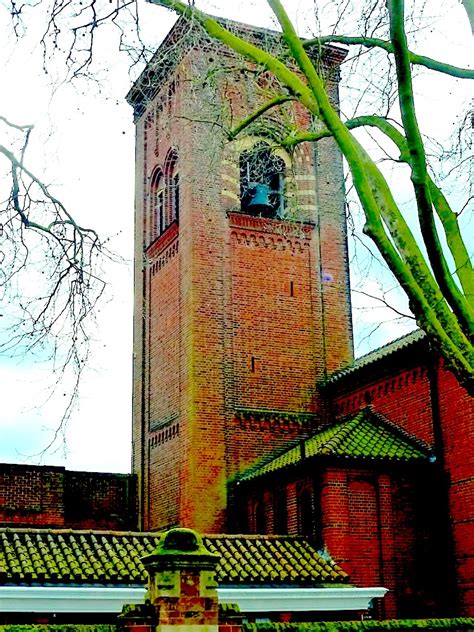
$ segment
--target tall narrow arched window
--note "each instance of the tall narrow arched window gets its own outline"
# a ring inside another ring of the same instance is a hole
[[[165,181],[163,174],[160,170],[156,170],[152,178],[151,187],[151,219],[150,223],[151,227],[151,237],[152,239],[161,234],[166,227],[166,211],[165,206],[166,202]]]
[[[254,508],[254,516],[255,534],[265,534],[266,531],[265,507],[263,501],[264,500],[260,500],[255,503]]]
[[[180,199],[179,174],[177,170],[171,175],[171,189],[172,197],[171,214],[172,220],[176,220],[179,221]]]
[[[274,533],[276,534],[283,535],[287,533],[287,502],[286,493],[285,489],[280,489],[274,492],[273,503],[274,527]]]
[[[300,493],[298,498],[299,522],[299,531],[301,535],[308,536],[313,536],[314,524],[313,510],[312,495],[308,489],[303,489]]]
[[[241,208],[243,212],[270,217],[284,217],[284,186],[285,164],[283,160],[272,152],[268,144],[264,142],[259,142],[250,149],[241,153],[239,161],[240,175],[240,192]]]
[[[175,149],[171,149],[168,153],[165,163],[165,177],[168,194],[167,201],[167,208],[168,224],[175,220],[179,222],[180,206],[180,179],[178,167],[178,155]]]

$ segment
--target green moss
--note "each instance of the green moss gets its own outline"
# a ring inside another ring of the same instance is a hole
[[[451,619],[434,619],[396,620],[376,621],[372,620],[362,621],[323,622],[303,623],[245,623],[242,628],[243,632],[360,632],[364,630],[370,630],[374,632],[379,632],[393,630],[449,630],[453,632],[464,631],[474,631],[474,618],[455,618]]]
[[[116,626],[112,624],[84,625],[80,624],[63,624],[59,625],[45,624],[10,624],[6,625],[0,625],[0,632],[116,632]]]
[[[430,457],[427,447],[418,442],[414,438],[394,427],[384,418],[373,411],[370,406],[338,423],[315,434],[304,442],[304,450],[300,444],[294,447],[270,461],[252,469],[243,476],[241,480],[248,480],[300,463],[304,458],[323,457],[382,459],[407,462],[426,460]]]

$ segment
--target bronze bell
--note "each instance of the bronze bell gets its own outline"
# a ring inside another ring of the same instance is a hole
[[[248,201],[246,207],[248,211],[256,214],[267,215],[271,214],[273,211],[272,205],[270,199],[270,195],[271,191],[269,186],[264,183],[254,182],[250,182],[247,189]]]

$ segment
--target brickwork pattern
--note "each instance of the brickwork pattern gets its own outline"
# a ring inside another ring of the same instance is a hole
[[[474,617],[474,401],[457,382],[452,374],[443,367],[441,362],[437,373],[437,383],[440,421],[444,454],[444,465],[450,481],[448,494],[449,498],[449,509],[452,531],[458,588],[462,614]]]
[[[355,381],[350,391],[345,389],[335,393],[333,401],[333,408],[336,418],[363,408],[366,404],[372,404],[374,409],[411,434],[433,447],[434,440],[430,384],[427,369],[424,365],[419,366],[413,357],[408,366],[395,371],[389,367],[384,367],[380,370],[375,369],[370,376],[369,381],[360,385]],[[403,406],[399,405],[403,400]]]
[[[18,465],[1,464],[0,469],[0,525],[84,528],[123,529],[136,528],[136,479],[131,475],[68,471],[61,467]]]
[[[136,260],[146,282],[135,287],[135,373],[141,385],[134,393],[134,471],[139,471],[145,528],[154,529],[180,524],[209,532],[231,527],[227,511],[227,480],[269,451],[278,450],[289,440],[308,435],[308,427],[295,424],[283,428],[279,423],[244,428],[234,413],[240,407],[311,413],[320,409],[316,382],[325,375],[323,304],[326,299],[321,289],[320,232],[330,229],[332,245],[324,252],[333,273],[324,278],[325,287],[338,286],[331,301],[339,302],[337,310],[328,309],[333,330],[331,369],[347,361],[351,353],[347,308],[339,304],[348,298],[339,291],[347,281],[341,161],[333,147],[322,159],[318,176],[310,146],[298,149],[285,181],[289,213],[298,208],[299,219],[313,224],[270,222],[237,227],[231,214],[240,209],[238,153],[259,139],[251,136],[226,147],[217,129],[198,121],[214,116],[222,98],[236,113],[254,106],[256,97],[243,88],[241,74],[234,91],[228,77],[220,87],[193,89],[210,63],[206,50],[185,51],[179,70],[164,80],[137,123],[137,205]],[[165,170],[166,157],[172,147],[177,151],[180,180],[180,226],[171,226],[159,237],[152,203],[152,179],[159,169]],[[319,222],[315,185],[325,192],[326,213],[323,227]],[[162,431],[179,423],[179,433],[162,442]],[[293,114],[304,125],[309,123],[308,116],[298,107]],[[173,249],[170,236],[173,230],[180,247]],[[162,262],[164,250],[171,250],[169,257]]]
[[[361,408],[369,402],[393,422],[430,445],[437,459],[436,473],[430,481],[419,482],[409,491],[401,487],[395,495],[398,505],[395,517],[397,534],[395,544],[408,571],[398,583],[405,588],[397,594],[397,601],[407,617],[424,603],[424,617],[444,609],[444,614],[459,613],[470,617],[474,611],[474,560],[472,543],[474,539],[474,451],[473,447],[474,409],[472,399],[428,349],[419,345],[419,337],[412,337],[413,352],[401,348],[391,356],[380,358],[370,371],[364,367],[351,374],[351,383],[344,377],[332,392],[334,413],[338,416]],[[446,550],[442,565],[434,568],[427,551],[433,552],[433,541]],[[423,508],[428,526],[413,514],[413,507]],[[433,585],[432,577],[441,574],[443,578],[441,593],[439,584]],[[453,586],[457,587],[457,600],[453,593]],[[453,545],[454,559],[449,558]]]

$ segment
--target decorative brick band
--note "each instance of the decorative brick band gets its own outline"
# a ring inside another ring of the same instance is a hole
[[[153,430],[149,437],[149,447],[154,448],[167,442],[172,439],[179,436],[180,429],[179,425],[179,421],[175,421],[174,423],[168,422],[162,425],[161,428]]]
[[[231,231],[231,237],[232,241],[251,247],[259,247],[276,250],[290,250],[294,253],[305,253],[309,247],[309,243],[296,238],[292,238],[287,236],[257,234],[252,232],[241,232]]]
[[[311,234],[315,227],[313,223],[309,222],[293,222],[259,217],[242,213],[228,212],[229,223],[230,227],[247,229],[290,237],[296,237],[300,239],[311,239]]]
[[[425,366],[421,366],[409,371],[408,371],[394,378],[390,378],[385,380],[376,386],[366,388],[351,396],[335,404],[334,411],[337,416],[350,412],[386,395],[403,389],[409,384],[425,379],[427,371]]]
[[[251,409],[239,407],[235,409],[235,418],[240,422],[242,426],[254,426],[262,428],[272,426],[281,428],[306,427],[312,427],[315,423],[317,419],[316,413],[289,411],[284,411],[264,409]]]
[[[167,265],[169,261],[175,257],[179,250],[179,242],[177,237],[166,250],[162,252],[160,256],[156,258],[156,260],[150,263],[151,274],[154,275],[165,266]]]

